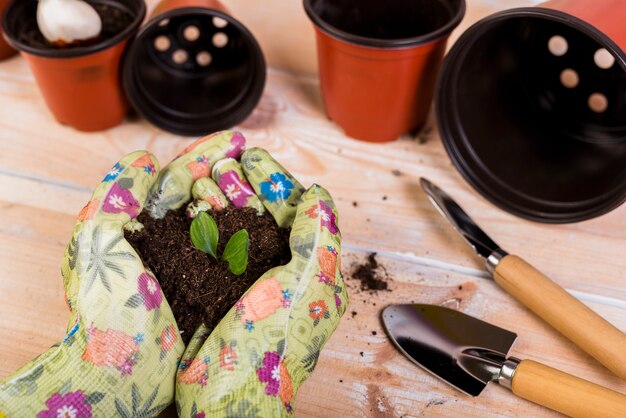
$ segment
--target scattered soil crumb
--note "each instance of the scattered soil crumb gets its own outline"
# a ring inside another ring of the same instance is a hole
[[[426,126],[422,131],[418,133],[417,137],[418,143],[419,145],[423,145],[427,143],[430,138],[430,134],[433,132],[433,128],[430,126]]]
[[[352,311],[351,314],[352,318],[354,318],[357,314],[357,312],[356,311]]]
[[[433,399],[427,403],[426,408],[427,408],[433,405],[442,405],[446,403],[446,400],[442,399]]]
[[[371,331],[371,334],[374,336],[378,335],[377,334],[377,332],[375,331]]]
[[[352,203],[353,207],[358,207],[358,202],[357,201],[353,201]]]
[[[359,353],[361,357],[364,357],[364,352],[362,351]]]
[[[386,290],[388,291],[388,280],[391,280],[384,267],[377,262],[376,253],[370,253],[364,263],[353,265],[352,269],[351,277],[358,280],[360,282],[361,290],[368,291],[372,293],[379,291]]]
[[[403,173],[399,170],[397,169],[395,169],[391,171],[392,174],[397,177],[402,176]]]
[[[384,195],[383,197],[382,195],[382,200],[385,201],[388,199],[388,196]]]

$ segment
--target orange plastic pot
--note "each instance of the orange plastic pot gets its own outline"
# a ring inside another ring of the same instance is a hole
[[[509,9],[484,18],[465,31],[448,53],[440,75],[436,102],[439,130],[445,147],[453,163],[469,183],[494,204],[520,217],[547,223],[570,223],[597,217],[614,209],[626,201],[626,24],[626,4],[619,0],[553,0],[535,7]]]
[[[2,30],[0,27],[0,60],[3,60],[12,56],[18,52],[10,46],[4,39],[2,34]],[[0,16],[2,16],[4,11],[6,7],[10,0],[0,0]]]
[[[339,3],[328,0],[304,0],[305,10],[315,26],[317,42],[319,74],[323,98],[328,117],[342,127],[347,135],[358,139],[375,142],[391,141],[408,132],[417,131],[425,122],[430,108],[437,76],[444,54],[449,33],[462,21],[465,10],[464,0],[429,0],[421,1],[401,0],[394,3],[394,8],[376,0],[351,0]]]
[[[56,49],[25,42],[24,33],[35,24],[37,0],[14,0],[8,5],[3,21],[3,28],[9,42],[18,49],[29,65],[48,107],[59,122],[71,126],[80,131],[101,131],[115,126],[122,122],[129,109],[129,105],[125,96],[121,81],[121,63],[128,41],[134,36],[145,16],[146,8],[144,0],[115,0],[115,4],[133,16],[133,21],[126,29],[110,38],[92,45],[66,49]],[[100,3],[100,0],[94,0],[89,3]]]

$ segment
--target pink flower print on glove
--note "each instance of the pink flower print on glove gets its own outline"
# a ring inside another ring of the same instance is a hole
[[[225,152],[226,157],[235,159],[239,157],[242,153],[245,147],[246,140],[242,134],[238,132],[235,132],[230,140],[232,147]]]
[[[293,396],[293,387],[291,377],[285,365],[281,360],[278,352],[266,352],[263,361],[263,366],[257,370],[257,374],[259,381],[266,383],[265,394],[272,396],[279,396],[287,408],[290,409],[290,403]]]
[[[78,390],[78,391],[68,393],[64,395],[57,393],[53,394],[46,402],[45,404],[48,409],[37,414],[37,418],[50,418],[69,417],[92,418],[92,408],[82,391]]]
[[[143,302],[147,310],[149,311],[160,307],[163,297],[157,280],[147,273],[142,273],[138,279],[138,290],[140,295],[142,296]]]
[[[221,174],[218,182],[217,183],[220,188],[235,207],[240,208],[245,207],[248,202],[248,198],[256,195],[249,184],[245,181],[241,179],[235,171],[229,171]]]
[[[106,196],[101,209],[106,213],[111,213],[115,214],[125,212],[132,220],[137,216],[141,208],[139,202],[135,199],[130,190],[120,187],[119,183],[115,183],[111,188]]]

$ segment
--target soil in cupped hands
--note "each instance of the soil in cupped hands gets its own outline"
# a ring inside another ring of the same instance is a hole
[[[125,232],[126,238],[139,254],[145,266],[151,270],[159,282],[172,309],[184,342],[188,343],[198,326],[204,323],[211,332],[228,311],[254,282],[269,269],[288,263],[291,258],[289,246],[289,229],[279,228],[269,213],[258,216],[256,209],[228,207],[222,210],[208,212],[215,220],[219,230],[218,257],[222,254],[226,244],[232,235],[242,229],[248,230],[250,242],[248,266],[244,274],[237,276],[230,272],[227,262],[215,259],[195,248],[191,241],[189,231],[192,220],[185,214],[185,204],[181,209],[168,212],[164,219],[154,220],[144,211],[137,219],[145,226],[141,232]]]

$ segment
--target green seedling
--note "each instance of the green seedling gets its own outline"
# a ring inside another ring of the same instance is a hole
[[[230,271],[236,275],[240,275],[244,273],[247,267],[248,260],[249,240],[248,232],[244,229],[242,229],[232,235],[228,242],[222,255],[222,259],[228,262]]]
[[[200,212],[191,223],[190,234],[193,245],[199,250],[211,256],[217,260],[217,246],[219,238],[219,233],[217,225],[214,219],[205,212]],[[227,244],[222,255],[221,259],[228,262],[230,271],[236,275],[240,275],[244,273],[247,267],[248,262],[249,240],[249,234],[244,228],[232,235]]]

